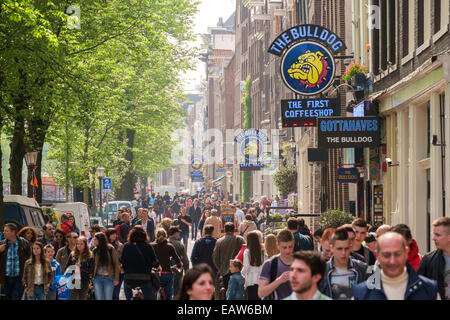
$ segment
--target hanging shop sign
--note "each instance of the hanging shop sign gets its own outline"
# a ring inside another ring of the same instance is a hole
[[[203,174],[202,171],[191,171],[191,181],[194,182],[204,182]]]
[[[241,156],[240,169],[244,171],[253,171],[260,170],[265,166],[260,160],[263,149],[263,143],[269,141],[267,137],[263,132],[254,129],[250,129],[243,132],[236,137],[235,141],[240,144],[239,148]]]
[[[201,155],[192,155],[191,160],[191,169],[195,171],[201,170],[201,169],[203,165],[203,159]]]
[[[375,185],[373,191],[373,198],[374,208],[373,206],[374,212],[374,226],[380,227],[384,222],[383,209],[383,185]]]
[[[378,117],[341,117],[337,118],[317,118],[318,130],[318,148],[374,148],[380,146],[380,126]]]
[[[225,163],[221,162],[222,163],[218,163],[216,168],[216,172],[226,172],[226,170]]]
[[[359,179],[359,172],[357,168],[353,167],[354,168],[338,168],[337,171],[337,178],[338,182],[343,183],[357,183]]]
[[[340,104],[340,99],[299,99],[295,100],[281,100],[282,127],[300,127],[315,126],[317,117],[332,117],[341,115]]]
[[[346,47],[342,40],[333,32],[321,26],[315,25],[299,25],[285,31],[274,40],[268,51],[273,54],[281,57],[280,71],[282,76],[283,81],[287,87],[298,94],[308,96],[317,95],[326,90],[333,82],[336,69],[334,55],[346,49]]]

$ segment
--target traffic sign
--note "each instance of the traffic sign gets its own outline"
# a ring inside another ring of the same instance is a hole
[[[107,192],[111,192],[112,190],[112,179],[108,177],[104,177],[106,178],[103,178],[103,191]]]

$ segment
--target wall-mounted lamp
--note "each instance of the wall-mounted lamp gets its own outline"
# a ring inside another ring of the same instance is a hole
[[[393,162],[391,158],[386,158],[385,161],[387,163],[388,167],[400,166],[399,165],[398,161],[396,164],[393,164]]]
[[[445,143],[440,144],[436,143],[438,142],[438,137],[437,135],[433,135],[432,138],[432,145],[435,146],[445,146]]]

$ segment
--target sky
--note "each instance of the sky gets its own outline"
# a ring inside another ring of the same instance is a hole
[[[235,0],[201,0],[201,4],[199,6],[199,11],[195,20],[194,32],[201,34],[207,33],[209,27],[215,27],[221,16],[225,22],[235,10]],[[197,66],[197,70],[187,73],[184,78],[185,83],[184,86],[186,93],[190,93],[198,87],[205,73],[203,62],[198,61]],[[198,40],[197,44],[201,44],[201,40]]]

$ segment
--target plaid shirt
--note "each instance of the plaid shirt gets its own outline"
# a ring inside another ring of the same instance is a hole
[[[5,275],[9,277],[17,277],[20,275],[19,258],[18,252],[19,246],[18,241],[21,241],[18,239],[12,244],[9,240],[8,243],[8,249],[6,267],[6,273]]]

